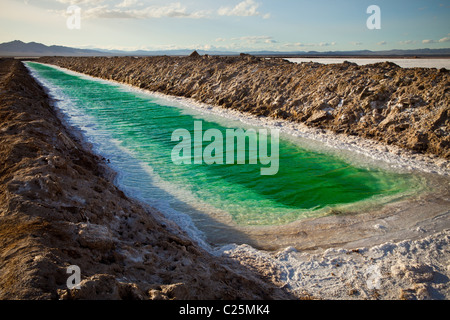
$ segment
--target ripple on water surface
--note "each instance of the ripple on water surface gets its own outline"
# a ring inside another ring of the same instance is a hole
[[[315,151],[282,137],[279,144],[279,170],[275,176],[261,176],[261,169],[265,165],[205,165],[177,165],[172,162],[171,152],[178,143],[171,140],[172,133],[177,129],[186,129],[193,134],[195,121],[201,121],[203,133],[210,129],[218,129],[223,135],[223,145],[226,146],[226,129],[236,129],[236,122],[201,118],[201,116],[191,114],[172,102],[165,105],[161,99],[141,92],[131,90],[125,86],[92,79],[53,67],[36,63],[26,63],[55,98],[61,100],[58,105],[68,117],[68,122],[85,132],[88,140],[94,144],[96,151],[111,160],[111,164],[119,173],[119,183],[129,193],[154,205],[163,204],[189,214],[191,210],[232,224],[254,226],[286,224],[307,217],[321,216],[333,212],[349,210],[352,206],[369,206],[374,203],[389,202],[421,189],[422,179],[410,174],[402,174],[376,168],[352,165],[337,155]],[[196,214],[194,220],[201,220],[201,215]],[[212,142],[204,142],[204,148]]]

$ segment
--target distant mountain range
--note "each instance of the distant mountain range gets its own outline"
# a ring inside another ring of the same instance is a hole
[[[34,42],[27,43],[17,40],[0,44],[0,56],[32,57],[37,56],[87,56],[106,55],[105,53],[98,51],[94,50],[80,49],[62,46],[47,46],[43,44]]]
[[[192,50],[187,49],[183,50],[149,51],[140,50],[136,51],[105,50],[99,49],[84,49],[53,45],[49,46],[35,42],[25,43],[18,40],[13,41],[0,44],[0,56],[9,57],[30,57],[53,56],[153,56],[164,55],[183,56],[191,54]],[[369,56],[373,57],[380,56],[425,56],[433,57],[437,56],[450,57],[450,48],[444,49],[424,49],[402,50],[372,51],[367,50],[353,51],[331,51],[325,52],[309,51],[289,52],[265,51],[245,52],[252,55],[265,56],[302,57],[303,56],[309,57],[354,56]],[[203,51],[199,50],[198,54],[221,55],[238,55],[238,52],[222,51]]]

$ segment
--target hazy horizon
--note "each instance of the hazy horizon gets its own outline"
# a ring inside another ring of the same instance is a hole
[[[307,51],[354,51],[363,50],[380,51],[396,49],[403,50],[428,48],[433,49],[450,48],[450,2],[441,0],[387,1],[346,0],[342,1],[323,0],[314,2],[291,0],[278,1],[268,0],[223,0],[214,2],[203,0],[174,1],[148,0],[1,0],[0,43],[17,40],[70,47],[108,49],[131,51],[138,50],[175,50],[180,49],[218,51],[280,51],[284,52]],[[366,11],[371,4],[380,7],[380,29],[369,29],[366,22],[373,14]],[[73,4],[80,8],[80,28],[70,29],[66,23],[72,14],[66,10]]]

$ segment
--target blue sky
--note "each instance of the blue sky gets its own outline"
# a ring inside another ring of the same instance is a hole
[[[48,45],[53,44],[77,47],[135,50],[186,49],[229,50],[238,52],[257,50],[297,51],[312,51],[375,50],[428,48],[450,48],[450,0],[369,0],[277,0],[171,0],[167,1],[155,0],[0,0],[0,42],[16,40],[41,42]],[[381,30],[369,30],[365,24],[370,15],[366,11],[371,4],[381,8]],[[67,9],[72,4],[81,8],[81,28],[70,30],[66,24],[68,18]]]

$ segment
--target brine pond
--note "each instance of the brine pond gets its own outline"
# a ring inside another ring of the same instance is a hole
[[[147,203],[165,214],[194,237],[211,244],[251,240],[251,233],[265,228],[285,226],[304,219],[345,214],[349,212],[362,211],[403,200],[428,188],[424,176],[408,172],[399,172],[385,168],[349,161],[338,153],[312,147],[313,143],[283,135],[277,136],[261,127],[255,127],[236,120],[212,115],[189,109],[175,99],[169,99],[116,83],[93,78],[56,67],[33,62],[26,62],[26,66],[47,90],[70,126],[82,133],[85,139],[94,147],[94,151],[107,159],[113,169],[118,173],[116,184],[129,195]],[[244,142],[226,136],[230,130],[240,130],[247,133]],[[262,174],[264,169],[276,165],[270,174]],[[182,150],[182,161],[174,161],[174,152],[179,156]],[[176,132],[186,133],[191,140],[177,136]],[[201,160],[204,155],[211,155],[215,161]],[[230,158],[229,150],[236,151],[230,163]],[[263,150],[266,162],[260,159]],[[253,230],[246,235],[246,230]]]

